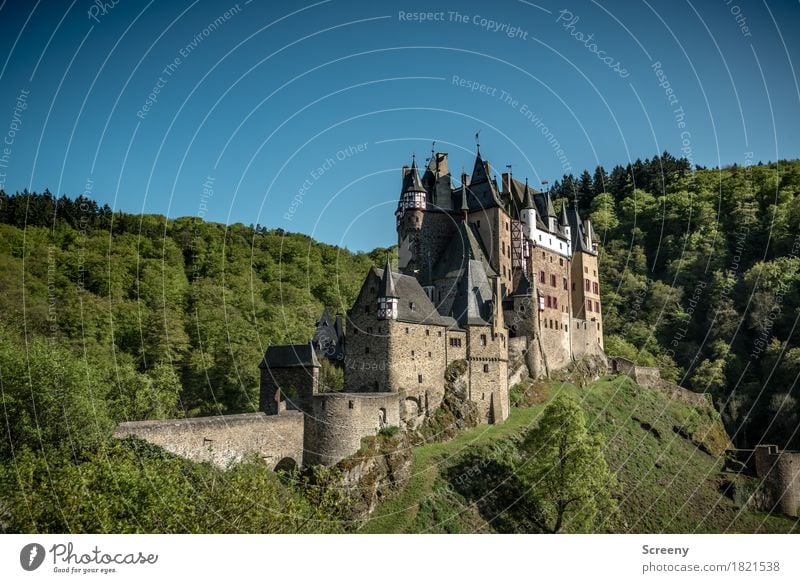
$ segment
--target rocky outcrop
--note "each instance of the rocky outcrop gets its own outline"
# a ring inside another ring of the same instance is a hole
[[[339,472],[340,487],[345,491],[350,504],[349,509],[351,519],[357,522],[366,519],[380,502],[395,495],[405,487],[411,475],[412,455],[410,443],[406,433],[398,433],[392,436],[382,435],[365,438],[361,449],[354,455],[338,463],[336,468]]]

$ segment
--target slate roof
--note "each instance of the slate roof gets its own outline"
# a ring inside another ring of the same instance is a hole
[[[403,178],[402,193],[411,192],[426,192],[426,191],[422,184],[415,159],[413,159],[411,168],[406,171]]]
[[[398,297],[390,262],[389,256],[387,254],[387,259],[385,269],[384,269],[379,290],[379,297],[390,298],[396,298]]]
[[[492,289],[482,263],[475,260],[469,260],[466,265],[457,284],[455,296],[449,314],[462,328],[468,325],[488,325],[489,315],[489,302],[492,298]]]
[[[393,273],[393,278],[398,299],[398,321],[413,323],[449,326],[454,324],[453,319],[440,315],[415,277]],[[372,268],[372,277],[377,277],[380,282],[383,278],[384,270]]]
[[[457,224],[456,230],[443,254],[433,270],[432,280],[457,277],[464,268],[466,259],[481,261],[485,272],[490,276],[496,275],[487,258],[487,253],[482,243],[479,233],[474,225],[462,221]]]
[[[567,213],[569,224],[571,229],[572,247],[573,251],[579,251],[587,253],[595,253],[591,247],[587,244],[585,235],[584,224],[579,215],[577,208],[574,205]],[[588,226],[591,230],[591,225]]]
[[[511,295],[514,296],[526,296],[531,294],[533,287],[529,278],[524,268],[521,272],[520,278],[516,288]]]
[[[305,344],[281,345],[275,345],[268,347],[258,368],[316,367],[320,367],[320,363],[310,342]]]

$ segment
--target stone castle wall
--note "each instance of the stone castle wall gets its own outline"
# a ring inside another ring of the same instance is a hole
[[[598,321],[586,320],[575,318],[571,318],[571,345],[574,358],[578,359],[584,356],[602,355],[602,324]]]
[[[298,410],[309,410],[311,396],[317,392],[319,379],[319,369],[315,367],[291,366],[291,367],[271,368],[267,367],[261,368],[261,385],[259,404],[259,409],[268,414],[273,415],[281,411],[289,409]]]
[[[377,276],[371,270],[367,281],[352,308],[347,314],[347,334],[344,373],[345,385],[349,391],[391,391],[389,363],[387,359],[390,340],[386,321],[377,320],[377,298],[379,283]]]
[[[574,252],[572,259],[571,268],[572,316],[577,319],[590,321],[594,320],[599,326],[597,333],[598,341],[602,350],[603,346],[602,305],[600,294],[601,290],[599,281],[597,256],[588,253]],[[591,309],[588,307],[591,300]]]
[[[408,323],[399,321],[387,321],[390,332],[388,360],[392,365],[390,373],[390,389],[400,394],[404,401],[403,422],[415,424],[420,420],[415,418],[438,408],[444,396],[444,374],[447,363],[447,331],[444,326]]]
[[[114,436],[120,438],[128,436],[134,436],[159,446],[172,453],[197,462],[210,462],[219,467],[224,468],[255,453],[273,468],[287,458],[299,467],[303,462],[304,416],[300,411],[286,411],[277,415],[258,413],[195,418],[120,423],[115,429]]]
[[[497,207],[492,207],[469,213],[469,223],[475,225],[486,248],[490,264],[500,276],[502,282],[508,290],[512,289],[512,264],[510,218],[505,211]]]
[[[305,443],[305,464],[332,465],[358,451],[361,445],[361,439],[368,436],[374,436],[384,426],[400,426],[400,408],[399,395],[395,393],[331,393],[317,395],[313,400],[313,412],[306,420]]]
[[[467,360],[468,368],[468,398],[477,405],[481,422],[489,423],[502,423],[507,417],[509,412],[508,397],[508,365],[507,340],[504,329],[493,337],[491,326],[469,326],[469,343]]]

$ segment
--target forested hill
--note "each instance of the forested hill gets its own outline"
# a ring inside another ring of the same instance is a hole
[[[324,305],[333,312],[348,309],[374,259],[385,261],[385,250],[358,254],[317,242],[304,235],[237,224],[226,226],[191,217],[167,220],[163,216],[116,213],[87,199],[55,198],[48,193],[0,194],[0,336],[7,349],[25,353],[24,331],[29,342],[37,338],[48,344],[47,349],[70,353],[108,386],[109,415],[113,421],[248,411],[258,406],[258,364],[268,344],[308,341]]]
[[[606,351],[660,366],[666,375],[697,391],[711,393],[736,445],[744,446],[764,442],[800,447],[800,407],[798,383],[800,360],[797,325],[800,293],[800,161],[732,166],[722,169],[692,169],[688,162],[666,154],[607,172],[601,167],[577,177],[567,175],[553,186],[554,197],[577,198],[603,241],[600,259]]]
[[[46,354],[71,355],[107,388],[108,418],[113,421],[252,410],[257,403],[257,365],[267,344],[306,341],[323,306],[342,313],[350,305],[369,266],[384,259],[384,248],[362,255],[312,241],[308,236],[238,224],[226,226],[191,217],[167,220],[163,216],[116,213],[89,200],[30,193],[0,194],[0,334],[8,357],[30,358],[30,342],[37,338]],[[562,178],[551,188],[554,198],[576,199],[603,241],[600,262],[607,352],[661,367],[664,375],[700,392],[711,392],[735,443],[743,446],[766,441],[800,448],[798,389],[800,358],[796,329],[800,297],[800,160],[705,170],[665,153],[652,159]]]

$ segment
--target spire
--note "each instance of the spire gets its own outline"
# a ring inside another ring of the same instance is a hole
[[[412,155],[412,166],[406,173],[403,180],[402,194],[411,192],[426,193],[426,191],[422,184],[416,162],[415,155]]]
[[[561,211],[559,217],[559,222],[560,226],[565,227],[563,226],[568,226],[568,222],[566,210],[566,201],[562,199]]]
[[[398,298],[391,267],[390,257],[388,253],[385,267],[381,284],[379,297],[386,298]]]
[[[546,217],[557,217],[552,203],[552,199],[548,191],[545,195],[544,193],[546,205]]]
[[[528,181],[526,177],[525,187],[523,197],[523,204],[522,208],[525,210],[530,209],[535,209],[535,207],[531,191],[528,185]]]

